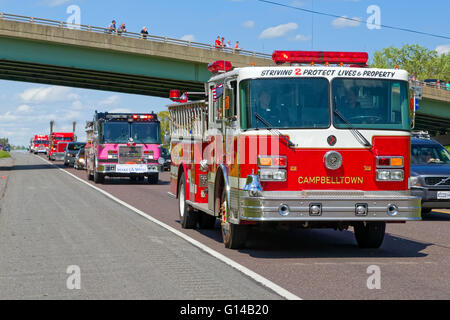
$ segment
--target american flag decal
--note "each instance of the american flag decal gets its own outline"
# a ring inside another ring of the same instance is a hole
[[[223,94],[224,90],[223,88],[223,84],[219,84],[218,86],[212,89],[213,101],[214,102],[216,102],[218,98],[220,98]]]

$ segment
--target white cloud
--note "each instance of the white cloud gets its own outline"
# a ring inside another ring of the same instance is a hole
[[[29,112],[31,111],[31,107],[27,105],[23,104],[25,105],[21,105],[17,108],[17,112]]]
[[[255,26],[255,22],[253,20],[249,20],[242,23],[242,25],[243,27],[248,28],[253,28]]]
[[[347,16],[344,16],[337,18],[332,21],[332,26],[336,28],[356,27],[360,26],[362,22],[362,19],[358,17],[348,18]]]
[[[311,36],[307,36],[299,34],[295,36],[296,37],[292,39],[295,41],[307,41],[311,40]]]
[[[117,108],[113,109],[107,111],[109,112],[112,113],[129,113],[133,112],[129,109],[125,108]]]
[[[28,89],[24,91],[24,92],[20,94],[20,98],[25,102],[32,103],[46,103],[51,102],[64,101],[78,99],[79,97],[78,95],[71,92],[72,90],[71,88],[56,86],[51,86],[49,87],[43,87]]]
[[[72,0],[46,0],[45,3],[47,6],[54,7],[62,5],[70,2]]]
[[[0,114],[0,122],[4,122],[13,121],[17,119],[18,119],[18,117],[14,115],[9,111],[4,114]]]
[[[298,28],[298,24],[290,22],[292,23],[283,24],[265,29],[260,35],[259,38],[262,39],[268,39],[281,37],[283,36],[290,31],[295,30]]]
[[[437,51],[439,55],[446,54],[450,53],[450,44],[446,44],[448,45],[441,45],[437,46],[435,50]]]
[[[188,34],[183,36],[179,39],[186,41],[191,41],[191,42],[195,41],[195,36],[191,34]]]
[[[105,99],[101,100],[98,104],[102,106],[110,106],[118,103],[120,99],[121,98],[117,95],[111,95]]]

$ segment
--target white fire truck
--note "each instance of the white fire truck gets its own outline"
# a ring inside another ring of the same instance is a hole
[[[178,199],[180,220],[183,228],[214,228],[216,219],[220,219],[224,245],[229,248],[239,248],[245,245],[248,229],[252,227],[284,225],[306,228],[331,228],[345,230],[352,226],[359,246],[365,248],[378,248],[383,242],[386,223],[402,223],[412,220],[420,220],[420,199],[410,195],[410,118],[408,76],[407,71],[395,69],[375,69],[367,67],[368,53],[275,51],[273,55],[274,66],[233,68],[229,62],[219,61],[209,64],[209,70],[215,74],[206,85],[205,100],[190,102],[176,90],[171,91],[171,99],[177,103],[169,106],[171,121],[171,186],[170,195]]]

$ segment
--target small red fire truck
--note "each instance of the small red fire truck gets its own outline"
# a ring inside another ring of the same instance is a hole
[[[49,141],[50,143],[47,155],[48,155],[48,159],[53,161],[58,160],[64,160],[65,149],[66,149],[68,143],[76,140],[75,133],[75,121],[73,127],[73,132],[53,132],[54,121],[50,121],[50,130]]]
[[[47,153],[49,148],[49,139],[48,135],[34,135],[34,139],[32,139],[30,150],[30,152],[33,152],[34,154],[43,153]]]
[[[206,85],[205,100],[186,103],[177,90],[171,91],[171,99],[179,103],[169,106],[171,121],[171,188],[170,195],[178,199],[180,220],[183,228],[213,228],[217,218],[220,219],[224,245],[229,248],[239,248],[245,245],[249,227],[287,225],[305,228],[332,228],[343,231],[353,226],[357,244],[364,248],[378,248],[383,242],[386,223],[401,223],[411,220],[420,220],[420,199],[410,195],[410,120],[408,74],[404,70],[367,68],[368,53],[333,52],[275,51],[273,55],[274,66],[233,68],[229,62],[219,61],[209,64],[209,70],[215,74]]]

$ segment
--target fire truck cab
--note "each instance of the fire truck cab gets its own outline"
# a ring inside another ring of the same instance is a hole
[[[48,135],[34,135],[34,137],[32,140],[30,148],[32,150],[29,150],[35,154],[42,153],[47,153],[49,148],[49,139]]]
[[[275,51],[272,57],[276,66],[233,68],[229,62],[219,60],[209,65],[209,70],[215,74],[206,85],[206,100],[185,102],[176,93],[171,93],[171,98],[178,103],[169,106],[171,121],[171,195],[179,200],[179,216],[183,228],[213,228],[217,218],[220,219],[224,245],[229,248],[240,248],[245,245],[248,229],[253,227],[285,225],[306,228],[331,228],[345,230],[352,226],[359,246],[365,248],[377,248],[382,244],[386,223],[400,223],[420,219],[420,199],[410,195],[410,120],[408,77],[407,71],[395,69],[375,69],[367,67],[368,53]]]
[[[64,160],[65,149],[66,149],[68,143],[75,141],[75,136],[73,132],[52,132],[50,135],[50,146],[48,152],[48,156],[49,160],[56,161],[54,160],[60,161]]]

